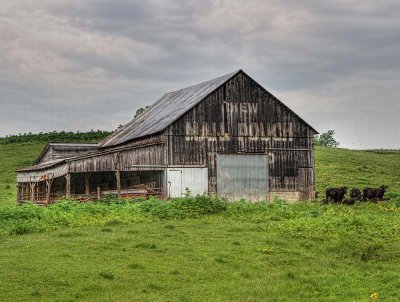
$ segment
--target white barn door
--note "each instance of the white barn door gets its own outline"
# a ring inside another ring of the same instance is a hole
[[[193,196],[200,194],[208,194],[208,168],[184,168],[173,168],[167,169],[168,189],[168,198],[182,197],[186,192],[186,188],[188,188]]]
[[[182,195],[182,171],[178,169],[177,170],[169,169],[167,173],[168,173],[168,184],[167,182],[168,188],[168,192],[169,198],[177,197],[181,197]]]

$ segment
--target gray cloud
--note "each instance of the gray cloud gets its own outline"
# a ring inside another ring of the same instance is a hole
[[[400,60],[397,55],[400,51],[400,4],[396,1],[377,2],[372,0],[344,1],[177,1],[142,1],[120,0],[113,1],[43,0],[34,1],[22,0],[0,3],[0,135],[31,131],[112,129],[129,120],[137,108],[150,104],[159,98],[163,93],[215,77],[242,68],[320,131],[335,129],[343,146],[358,148],[400,147],[399,120],[400,116]]]

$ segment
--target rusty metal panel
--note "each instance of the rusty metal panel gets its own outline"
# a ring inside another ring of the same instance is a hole
[[[208,168],[203,168],[183,167],[181,168],[170,168],[167,170],[168,184],[168,196],[171,198],[178,197],[182,197],[185,193],[187,187],[193,196],[200,194],[204,194],[208,192]]]
[[[232,201],[243,199],[254,201],[266,200],[268,192],[268,162],[266,154],[217,154],[217,191],[218,195]]]

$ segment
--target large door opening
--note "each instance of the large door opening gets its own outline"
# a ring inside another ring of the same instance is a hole
[[[243,199],[251,201],[258,201],[267,200],[268,190],[268,158],[266,154],[217,154],[217,194],[220,196],[232,201]]]

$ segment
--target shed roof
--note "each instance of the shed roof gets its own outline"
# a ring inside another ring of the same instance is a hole
[[[48,150],[51,148],[56,151],[81,151],[94,152],[98,150],[98,144],[90,143],[48,143],[42,151],[34,163],[35,165],[39,163]]]
[[[65,162],[66,159],[55,159],[57,160],[53,160],[31,166],[16,170],[16,172],[25,172],[36,171],[50,168],[58,165],[64,162]]]

